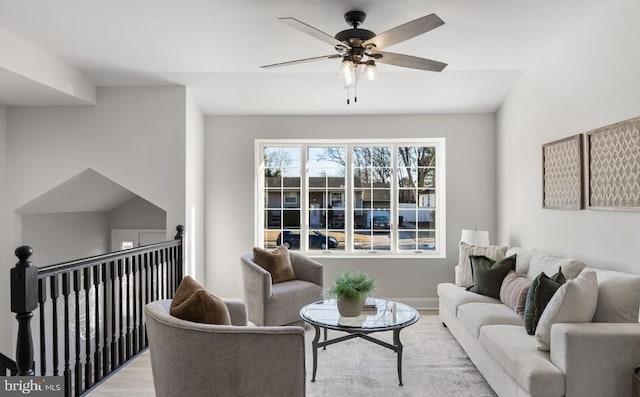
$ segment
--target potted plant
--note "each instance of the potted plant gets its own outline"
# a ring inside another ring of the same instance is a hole
[[[334,284],[328,291],[329,295],[337,297],[337,305],[340,315],[346,317],[355,317],[360,315],[365,300],[368,295],[375,287],[375,280],[363,272],[350,273],[343,271],[336,275]]]

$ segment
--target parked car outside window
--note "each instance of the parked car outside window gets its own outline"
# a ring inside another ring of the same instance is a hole
[[[309,231],[309,247],[313,249],[320,249],[324,250],[338,247],[338,242],[335,238],[316,231]],[[276,240],[276,245],[284,245],[288,248],[293,249],[300,249],[300,231],[284,231],[279,234]]]

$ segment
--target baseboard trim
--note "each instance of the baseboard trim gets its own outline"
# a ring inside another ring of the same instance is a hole
[[[439,298],[387,298],[389,299],[403,303],[411,306],[417,309],[422,310],[437,310],[439,306]]]

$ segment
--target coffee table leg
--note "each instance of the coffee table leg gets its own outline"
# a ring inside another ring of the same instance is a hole
[[[403,387],[402,378],[402,356],[403,346],[401,342],[399,337],[400,329],[395,329],[393,332],[394,345],[396,346],[397,352],[397,368],[399,381],[399,385]]]
[[[313,358],[313,366],[312,377],[311,382],[315,382],[316,373],[317,367],[317,352],[318,342],[320,335],[320,328],[316,325],[314,325],[315,333],[315,334],[314,338],[312,342]],[[325,329],[325,338],[326,336],[326,327]]]
[[[323,328],[324,334],[324,340],[326,343],[327,339],[327,328]],[[323,350],[326,350],[326,346],[327,345],[323,346]]]

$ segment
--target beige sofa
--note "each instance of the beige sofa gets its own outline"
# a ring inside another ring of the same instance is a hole
[[[450,283],[439,284],[438,289],[440,317],[497,394],[504,397],[528,396],[557,397],[620,397],[631,396],[633,368],[640,363],[640,324],[638,318],[640,307],[640,275],[594,269],[598,277],[598,304],[592,323],[557,323],[551,327],[551,351],[540,351],[535,337],[526,334],[522,316],[496,299],[466,291],[463,287]],[[526,271],[529,278],[535,277],[537,264],[520,261],[517,265],[518,271]],[[520,258],[530,259],[532,254],[517,248]]]

